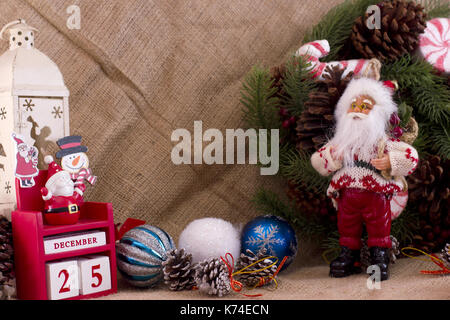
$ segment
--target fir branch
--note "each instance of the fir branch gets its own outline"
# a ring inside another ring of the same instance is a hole
[[[419,130],[417,138],[413,141],[413,146],[417,151],[419,155],[419,159],[425,158],[428,155],[430,146],[429,137],[424,127],[423,128],[423,124],[419,123],[418,126],[419,126]]]
[[[288,221],[296,229],[300,236],[307,238],[307,239],[320,238],[326,237],[329,231],[324,225],[317,220],[307,217],[296,209],[294,204],[288,205],[282,202],[275,193],[264,189],[259,189],[252,200],[257,210],[263,214],[280,216]]]
[[[276,92],[276,88],[272,87],[273,81],[270,76],[269,70],[260,66],[254,66],[245,78],[241,92],[241,102],[244,106],[243,110],[244,114],[244,120],[249,128],[259,129],[262,128],[266,129],[279,128],[279,119],[277,114],[278,98],[274,96]]]
[[[336,250],[341,248],[339,241],[340,236],[338,231],[336,230],[335,230],[328,235],[327,239],[324,240],[322,244],[322,248],[328,250]]]
[[[426,122],[432,122],[442,125],[449,123],[450,119],[450,90],[445,83],[443,78],[435,74],[433,66],[421,58],[413,60],[411,56],[407,54],[392,63],[383,65],[381,72],[382,79],[397,80],[399,87],[399,91],[404,101],[414,108],[416,116],[418,116],[418,120]]]
[[[411,87],[411,96],[410,105],[417,109],[416,113],[420,116],[419,121],[430,121],[443,126],[450,124],[450,90],[448,86],[442,83],[435,82],[433,85],[427,86],[415,86]]]
[[[329,42],[330,48],[330,52],[327,57],[323,57],[322,61],[327,62],[337,60],[339,60],[338,53],[344,45],[351,34],[352,27],[355,20],[360,16],[364,15],[369,6],[377,4],[380,0],[347,0],[342,3],[332,8],[318,24],[314,26],[310,32],[305,37],[303,41],[305,43],[317,40],[325,39]]]
[[[283,80],[283,87],[285,94],[282,98],[285,107],[291,115],[299,117],[303,111],[304,104],[308,99],[309,93],[316,87],[315,82],[312,78],[309,70],[311,66],[311,63],[307,61],[305,57],[300,56],[298,57],[291,57],[289,61],[286,64],[286,70],[285,77]]]
[[[415,147],[418,148],[419,154],[421,158],[428,154],[436,154],[445,159],[450,159],[450,125],[444,126],[438,124],[428,123],[424,123],[419,125],[419,135],[414,144]]]
[[[391,228],[391,233],[399,242],[401,247],[407,245],[412,242],[413,237],[417,232],[419,228],[419,218],[418,211],[410,206],[407,206],[404,210],[396,219],[392,221]]]
[[[435,76],[433,73],[433,66],[424,60],[418,59],[414,61],[409,53],[390,63],[383,64],[381,70],[381,78],[385,80],[397,80],[400,90],[414,86],[423,85],[428,86],[433,84],[435,80]]]
[[[427,14],[426,19],[429,20],[436,18],[443,17],[449,17],[450,15],[450,2],[447,0],[425,0],[420,2],[425,6],[425,11]]]
[[[330,177],[323,177],[311,166],[310,155],[303,152],[299,152],[294,148],[281,148],[280,153],[280,167],[279,171],[282,176],[295,183],[302,186],[309,191],[319,192],[325,193],[330,181]]]

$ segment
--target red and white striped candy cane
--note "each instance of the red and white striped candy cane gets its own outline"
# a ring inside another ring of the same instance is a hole
[[[310,73],[311,73],[313,78],[323,79],[322,75],[326,67],[329,66],[334,67],[332,66],[338,65],[342,68],[345,68],[345,71],[341,77],[345,77],[349,72],[353,72],[355,76],[363,73],[369,65],[370,60],[362,59],[354,59],[350,60],[327,62],[329,63],[322,62],[321,63],[319,59],[328,55],[330,51],[330,47],[327,40],[319,40],[311,42],[302,45],[297,51],[295,56],[304,56],[308,58],[307,60],[312,64]]]
[[[84,180],[86,180],[92,185],[94,185],[97,179],[97,177],[93,175],[92,174],[90,169],[82,169],[77,173],[72,173],[71,176],[72,180],[75,180],[75,186],[80,185],[84,183]]]

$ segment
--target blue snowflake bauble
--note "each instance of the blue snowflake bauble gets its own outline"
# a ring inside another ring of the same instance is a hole
[[[243,228],[241,238],[241,252],[245,253],[248,248],[255,254],[264,247],[267,249],[267,255],[278,257],[278,265],[286,256],[288,257],[280,271],[284,270],[293,262],[298,250],[297,237],[295,231],[287,221],[280,217],[272,215],[263,215],[265,216],[260,216],[248,222]]]

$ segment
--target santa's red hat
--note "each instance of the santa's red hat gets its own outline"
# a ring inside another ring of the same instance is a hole
[[[21,138],[17,137],[15,133],[13,133],[12,136],[15,141],[17,144],[17,146],[19,146],[23,144],[25,144],[25,143]]]
[[[47,155],[46,157],[45,155],[44,162],[49,165],[48,166],[48,170],[47,181],[45,185],[49,189],[55,182],[58,179],[65,176],[70,180],[70,174],[62,169],[54,160],[52,156],[51,155]]]

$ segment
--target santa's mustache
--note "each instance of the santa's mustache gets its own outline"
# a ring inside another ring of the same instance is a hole
[[[346,117],[351,119],[354,120],[360,120],[367,119],[368,117],[368,115],[363,113],[349,112],[351,113],[347,113]]]

